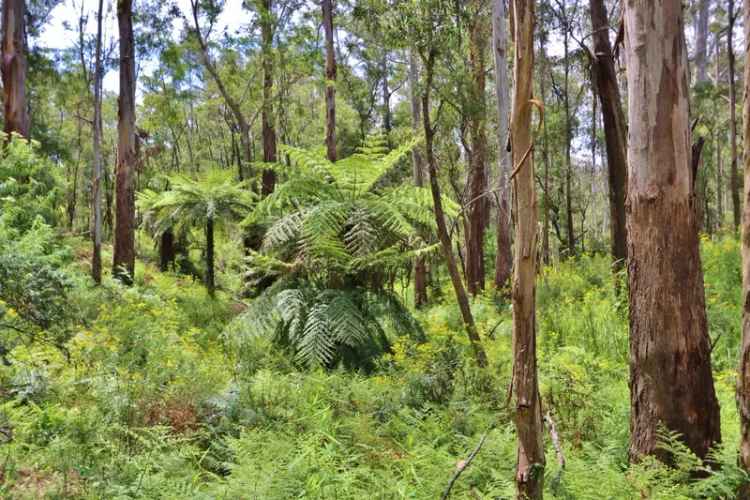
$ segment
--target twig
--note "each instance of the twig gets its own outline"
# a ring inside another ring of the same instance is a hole
[[[452,488],[464,470],[469,466],[481,449],[487,437],[489,431],[483,434],[477,446],[465,461],[462,461],[458,464],[455,472],[447,486],[440,500],[446,500],[449,496]]]

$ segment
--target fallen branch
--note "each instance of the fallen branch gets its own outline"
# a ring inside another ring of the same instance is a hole
[[[466,460],[463,460],[458,463],[455,472],[447,486],[440,500],[447,500],[454,485],[464,470],[469,467],[469,466],[481,449],[487,437],[489,431],[483,434],[476,448],[472,452]]]
[[[552,418],[550,412],[547,412],[544,417],[544,420],[547,425],[557,457],[558,463],[562,470],[565,466],[566,462],[563,453],[558,432],[557,431],[555,423]]]

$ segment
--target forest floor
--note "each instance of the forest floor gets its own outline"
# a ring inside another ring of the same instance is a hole
[[[453,475],[486,435],[483,445],[452,489],[452,498],[512,498],[516,450],[514,430],[507,405],[511,366],[510,305],[490,294],[475,300],[473,306],[491,363],[485,371],[474,368],[447,280],[439,302],[417,314],[427,334],[426,342],[394,337],[392,353],[380,359],[372,373],[299,370],[284,351],[263,339],[250,339],[240,333],[237,302],[221,294],[211,301],[200,284],[139,263],[135,287],[128,290],[109,280],[100,288],[91,287],[86,277],[86,242],[70,238],[59,246],[67,252],[60,265],[73,284],[65,300],[75,316],[64,342],[18,342],[0,370],[0,495],[4,498],[229,498],[233,499],[340,498],[440,498]],[[627,464],[629,416],[627,298],[616,296],[607,256],[585,256],[545,269],[538,283],[539,372],[544,409],[559,434],[560,451],[547,434],[546,493],[549,499],[730,498],[742,473],[734,466],[739,425],[734,402],[735,367],[740,325],[740,261],[738,240],[728,236],[703,240],[703,256],[716,385],[722,409],[723,446],[714,453],[722,467],[701,480],[692,479],[700,463],[665,434],[664,444],[677,452],[678,466],[672,470],[649,461],[634,467]]]

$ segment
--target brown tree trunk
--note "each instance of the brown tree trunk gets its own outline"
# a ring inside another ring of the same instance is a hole
[[[507,285],[511,277],[512,267],[511,235],[508,180],[510,173],[511,156],[507,149],[509,126],[510,101],[507,59],[507,26],[505,0],[493,0],[492,7],[493,48],[496,77],[495,81],[498,111],[498,151],[499,167],[498,184],[497,237],[496,241],[497,251],[495,265],[495,287],[500,290]]]
[[[412,128],[415,135],[419,134],[419,130],[421,126],[421,108],[417,86],[419,77],[418,64],[414,52],[410,50],[409,55],[409,85],[411,105],[412,123]],[[427,290],[427,271],[424,257],[418,257],[415,259],[414,270],[415,307],[420,308],[427,304],[428,299]],[[423,187],[424,183],[424,162],[419,145],[412,150],[413,178],[415,186],[419,187]]]
[[[160,264],[160,269],[163,273],[169,270],[170,266],[174,266],[176,255],[174,234],[173,229],[169,228],[162,233],[159,244]]]
[[[720,441],[720,414],[713,383],[698,235],[692,205],[691,139],[688,111],[687,55],[683,31],[682,4],[680,0],[628,0],[625,4],[625,47],[629,94],[629,173],[628,206],[630,322],[631,461],[650,454],[669,462],[671,458],[659,445],[657,434],[660,426],[679,433],[686,446],[699,457],[705,458],[711,446]]]
[[[94,96],[93,150],[94,158],[92,188],[92,213],[93,217],[92,226],[92,242],[93,246],[92,259],[92,277],[96,284],[100,284],[102,277],[101,247],[102,243],[102,198],[101,194],[102,176],[102,155],[101,148],[102,126],[102,82],[103,74],[102,51],[102,36],[103,0],[99,0],[97,15],[97,31],[95,55]]]
[[[548,265],[551,261],[551,254],[549,234],[550,232],[550,205],[549,201],[550,193],[549,179],[550,163],[549,143],[546,123],[542,123],[542,140],[543,174],[543,217],[542,240],[542,262]],[[540,38],[540,53],[542,61],[539,79],[539,84],[542,102],[546,102],[546,86],[547,68],[546,44],[547,34],[543,29]]]
[[[741,245],[742,253],[743,297],[742,328],[742,337],[737,384],[737,403],[740,419],[741,439],[739,447],[739,454],[740,464],[745,471],[750,471],[750,154],[746,153],[744,157],[744,202]],[[744,86],[745,96],[743,109],[744,141],[744,151],[750,152],[750,59],[746,52],[745,61]],[[745,40],[750,40],[750,0],[744,0],[744,30]],[[740,491],[739,498],[744,500],[750,498],[750,485],[745,484]]]
[[[390,145],[392,126],[392,115],[390,102],[392,93],[389,87],[389,79],[388,52],[385,50],[380,63],[380,70],[382,74],[381,81],[381,88],[383,112],[383,126],[389,146]]]
[[[483,367],[487,366],[487,359],[471,310],[468,297],[452,249],[450,235],[447,228],[439,184],[437,162],[434,155],[433,144],[435,131],[431,125],[430,109],[431,89],[433,82],[435,58],[435,49],[428,49],[428,54],[422,54],[423,66],[425,74],[422,92],[422,116],[425,139],[425,149],[430,185],[433,201],[438,236],[454,289],[466,331],[474,352],[476,362],[478,366]]]
[[[4,105],[5,134],[17,133],[24,137],[29,139],[29,120],[26,96],[26,79],[27,71],[25,21],[25,0],[3,0],[2,27],[2,74]]]
[[[262,0],[260,15],[260,20],[262,36],[262,49],[263,71],[264,76],[263,87],[262,132],[264,162],[276,163],[277,159],[276,133],[274,124],[272,94],[273,90],[274,70],[273,52],[274,22],[272,10],[272,0]],[[265,196],[274,191],[276,179],[275,171],[266,168],[262,175],[262,195]]]
[[[212,218],[208,218],[206,225],[206,285],[209,296],[214,297],[215,293],[215,273],[214,250],[215,246],[214,239],[214,221]]]
[[[511,137],[513,164],[517,174],[513,180],[515,233],[514,272],[512,292],[513,312],[513,371],[512,384],[513,404],[518,441],[517,469],[516,474],[517,498],[533,500],[542,498],[545,466],[541,403],[537,379],[535,294],[537,266],[537,225],[538,221],[533,158],[533,140],[531,132],[534,53],[533,49],[534,17],[534,0],[514,0],[514,78],[515,84],[511,122]]]
[[[326,136],[325,140],[328,160],[333,162],[337,160],[336,143],[336,106],[335,102],[336,86],[336,66],[334,46],[333,15],[333,7],[332,0],[322,0],[322,8],[323,24],[325,33],[326,53],[326,61],[325,72],[326,80],[325,84],[326,104]]]
[[[118,0],[117,8],[120,42],[120,93],[118,103],[118,145],[116,183],[116,213],[114,243],[113,274],[126,284],[132,284],[135,262],[135,227],[134,182],[136,162],[135,141],[135,61],[132,19],[132,0]]]
[[[627,260],[627,236],[625,203],[627,198],[627,128],[622,107],[609,34],[609,25],[604,0],[590,0],[590,10],[593,34],[594,50],[592,61],[595,84],[601,105],[604,128],[608,169],[611,241],[611,251],[614,264],[613,268],[616,273],[623,269]]]
[[[739,174],[738,169],[737,134],[736,106],[735,61],[735,56],[733,46],[733,34],[736,18],[735,4],[734,0],[729,0],[728,5],[728,11],[729,23],[727,35],[727,48],[729,71],[730,124],[731,154],[730,186],[731,192],[734,228],[735,232],[739,230],[741,216]]]
[[[475,297],[485,286],[484,239],[486,227],[486,214],[489,208],[489,201],[487,197],[487,183],[486,160],[487,156],[485,78],[486,65],[485,56],[490,26],[485,14],[482,10],[483,1],[473,1],[470,6],[472,21],[470,28],[470,39],[469,48],[471,73],[470,96],[470,106],[468,122],[471,144],[470,167],[468,177],[468,196],[466,237],[466,277],[468,292]]]

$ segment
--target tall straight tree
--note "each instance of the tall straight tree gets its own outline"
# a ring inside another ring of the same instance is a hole
[[[509,126],[510,102],[509,85],[507,61],[507,26],[505,0],[493,0],[492,7],[492,16],[493,46],[495,70],[495,83],[498,117],[498,161],[499,165],[498,180],[498,199],[495,274],[494,284],[498,289],[507,285],[511,275],[512,267],[508,181],[510,170],[511,156],[507,149]]]
[[[750,472],[750,154],[744,154],[744,202],[741,245],[742,253],[743,298],[742,327],[742,337],[737,386],[737,401],[740,419],[741,439],[739,449],[740,464],[746,471]],[[745,61],[743,120],[744,128],[744,151],[750,151],[750,58],[746,52]],[[750,0],[744,0],[744,30],[745,40],[750,40]],[[743,499],[750,498],[750,485],[745,485],[739,497]]]
[[[102,127],[102,85],[103,73],[102,50],[102,36],[103,0],[99,0],[97,15],[97,29],[95,55],[94,84],[94,112],[93,135],[93,151],[94,159],[92,185],[92,213],[93,217],[92,226],[92,241],[93,245],[92,262],[92,277],[97,284],[101,284],[102,272],[101,254],[102,236],[101,185],[102,177],[102,154],[101,149]]]
[[[593,44],[592,67],[604,125],[608,171],[611,242],[611,251],[616,273],[624,268],[627,258],[626,198],[627,194],[627,128],[621,102],[620,94],[609,35],[609,25],[604,0],[590,0],[590,12],[593,35]]]
[[[259,11],[261,30],[262,48],[263,84],[262,133],[264,162],[276,162],[277,158],[276,132],[274,123],[273,108],[273,97],[274,63],[273,56],[274,22],[272,0],[260,0]],[[262,194],[267,195],[273,192],[276,180],[275,173],[272,169],[265,169],[262,176]]]
[[[408,58],[409,64],[408,72],[410,99],[411,106],[412,128],[415,136],[419,135],[422,120],[421,113],[420,95],[418,86],[419,76],[419,71],[417,58],[413,50],[409,50],[409,54]],[[427,289],[427,275],[425,259],[422,255],[415,258],[414,271],[415,307],[418,308],[425,306],[428,300]],[[424,187],[424,160],[419,146],[412,149],[413,179],[415,186],[420,187]]]
[[[514,79],[515,83],[511,123],[511,144],[515,178],[513,176],[515,233],[514,270],[512,293],[513,313],[513,363],[512,392],[518,443],[518,451],[516,475],[517,499],[542,499],[545,461],[543,440],[542,414],[537,375],[536,342],[536,309],[535,296],[537,265],[537,247],[538,221],[533,158],[533,140],[531,132],[534,58],[533,44],[534,22],[534,0],[513,0],[513,35],[515,43],[514,60]]]
[[[466,234],[466,254],[465,261],[467,288],[470,294],[477,295],[485,286],[484,240],[489,202],[487,195],[488,177],[486,168],[487,150],[486,117],[487,113],[485,92],[486,82],[486,51],[489,39],[490,23],[484,11],[485,2],[481,0],[472,0],[468,5],[470,21],[468,26],[469,32],[469,56],[471,79],[469,88],[470,100],[468,121],[471,144],[471,153],[469,157],[468,189],[469,195]]]
[[[25,0],[3,0],[2,21],[2,64],[1,62],[4,103],[4,117],[5,121],[4,130],[7,134],[16,133],[29,138],[29,118],[26,97],[26,81],[27,71],[25,22],[26,14]]]
[[[688,111],[687,57],[683,29],[682,2],[678,0],[627,0],[625,4],[625,52],[629,93],[628,205],[630,322],[631,460],[637,460],[644,455],[654,455],[665,460],[671,459],[659,446],[658,431],[661,425],[680,434],[682,441],[698,456],[704,459],[712,445],[720,441],[720,416],[712,376],[703,280],[695,215],[692,205],[691,139]]]
[[[701,83],[708,80],[707,70],[708,62],[708,52],[707,48],[708,44],[709,22],[710,0],[698,0],[698,10],[696,18],[695,61],[695,65],[696,69],[695,78],[696,83]]]
[[[132,0],[118,0],[117,7],[120,53],[119,63],[120,79],[120,92],[118,102],[118,138],[116,184],[116,215],[114,241],[113,274],[125,283],[132,284],[135,262],[135,242],[134,229],[135,221],[134,178],[136,163],[135,138],[135,59],[132,14]]]
[[[336,91],[336,65],[334,45],[333,12],[333,0],[322,0],[322,16],[325,35],[326,56],[325,73],[326,80],[325,85],[326,115],[326,134],[325,141],[328,159],[335,162],[337,158],[336,143],[336,105],[335,101]]]
[[[741,209],[740,202],[737,142],[736,95],[736,80],[735,75],[736,69],[734,48],[733,47],[733,35],[737,14],[734,0],[728,0],[728,7],[727,51],[729,71],[730,129],[731,157],[730,178],[730,184],[734,227],[735,231],[739,230]]]

